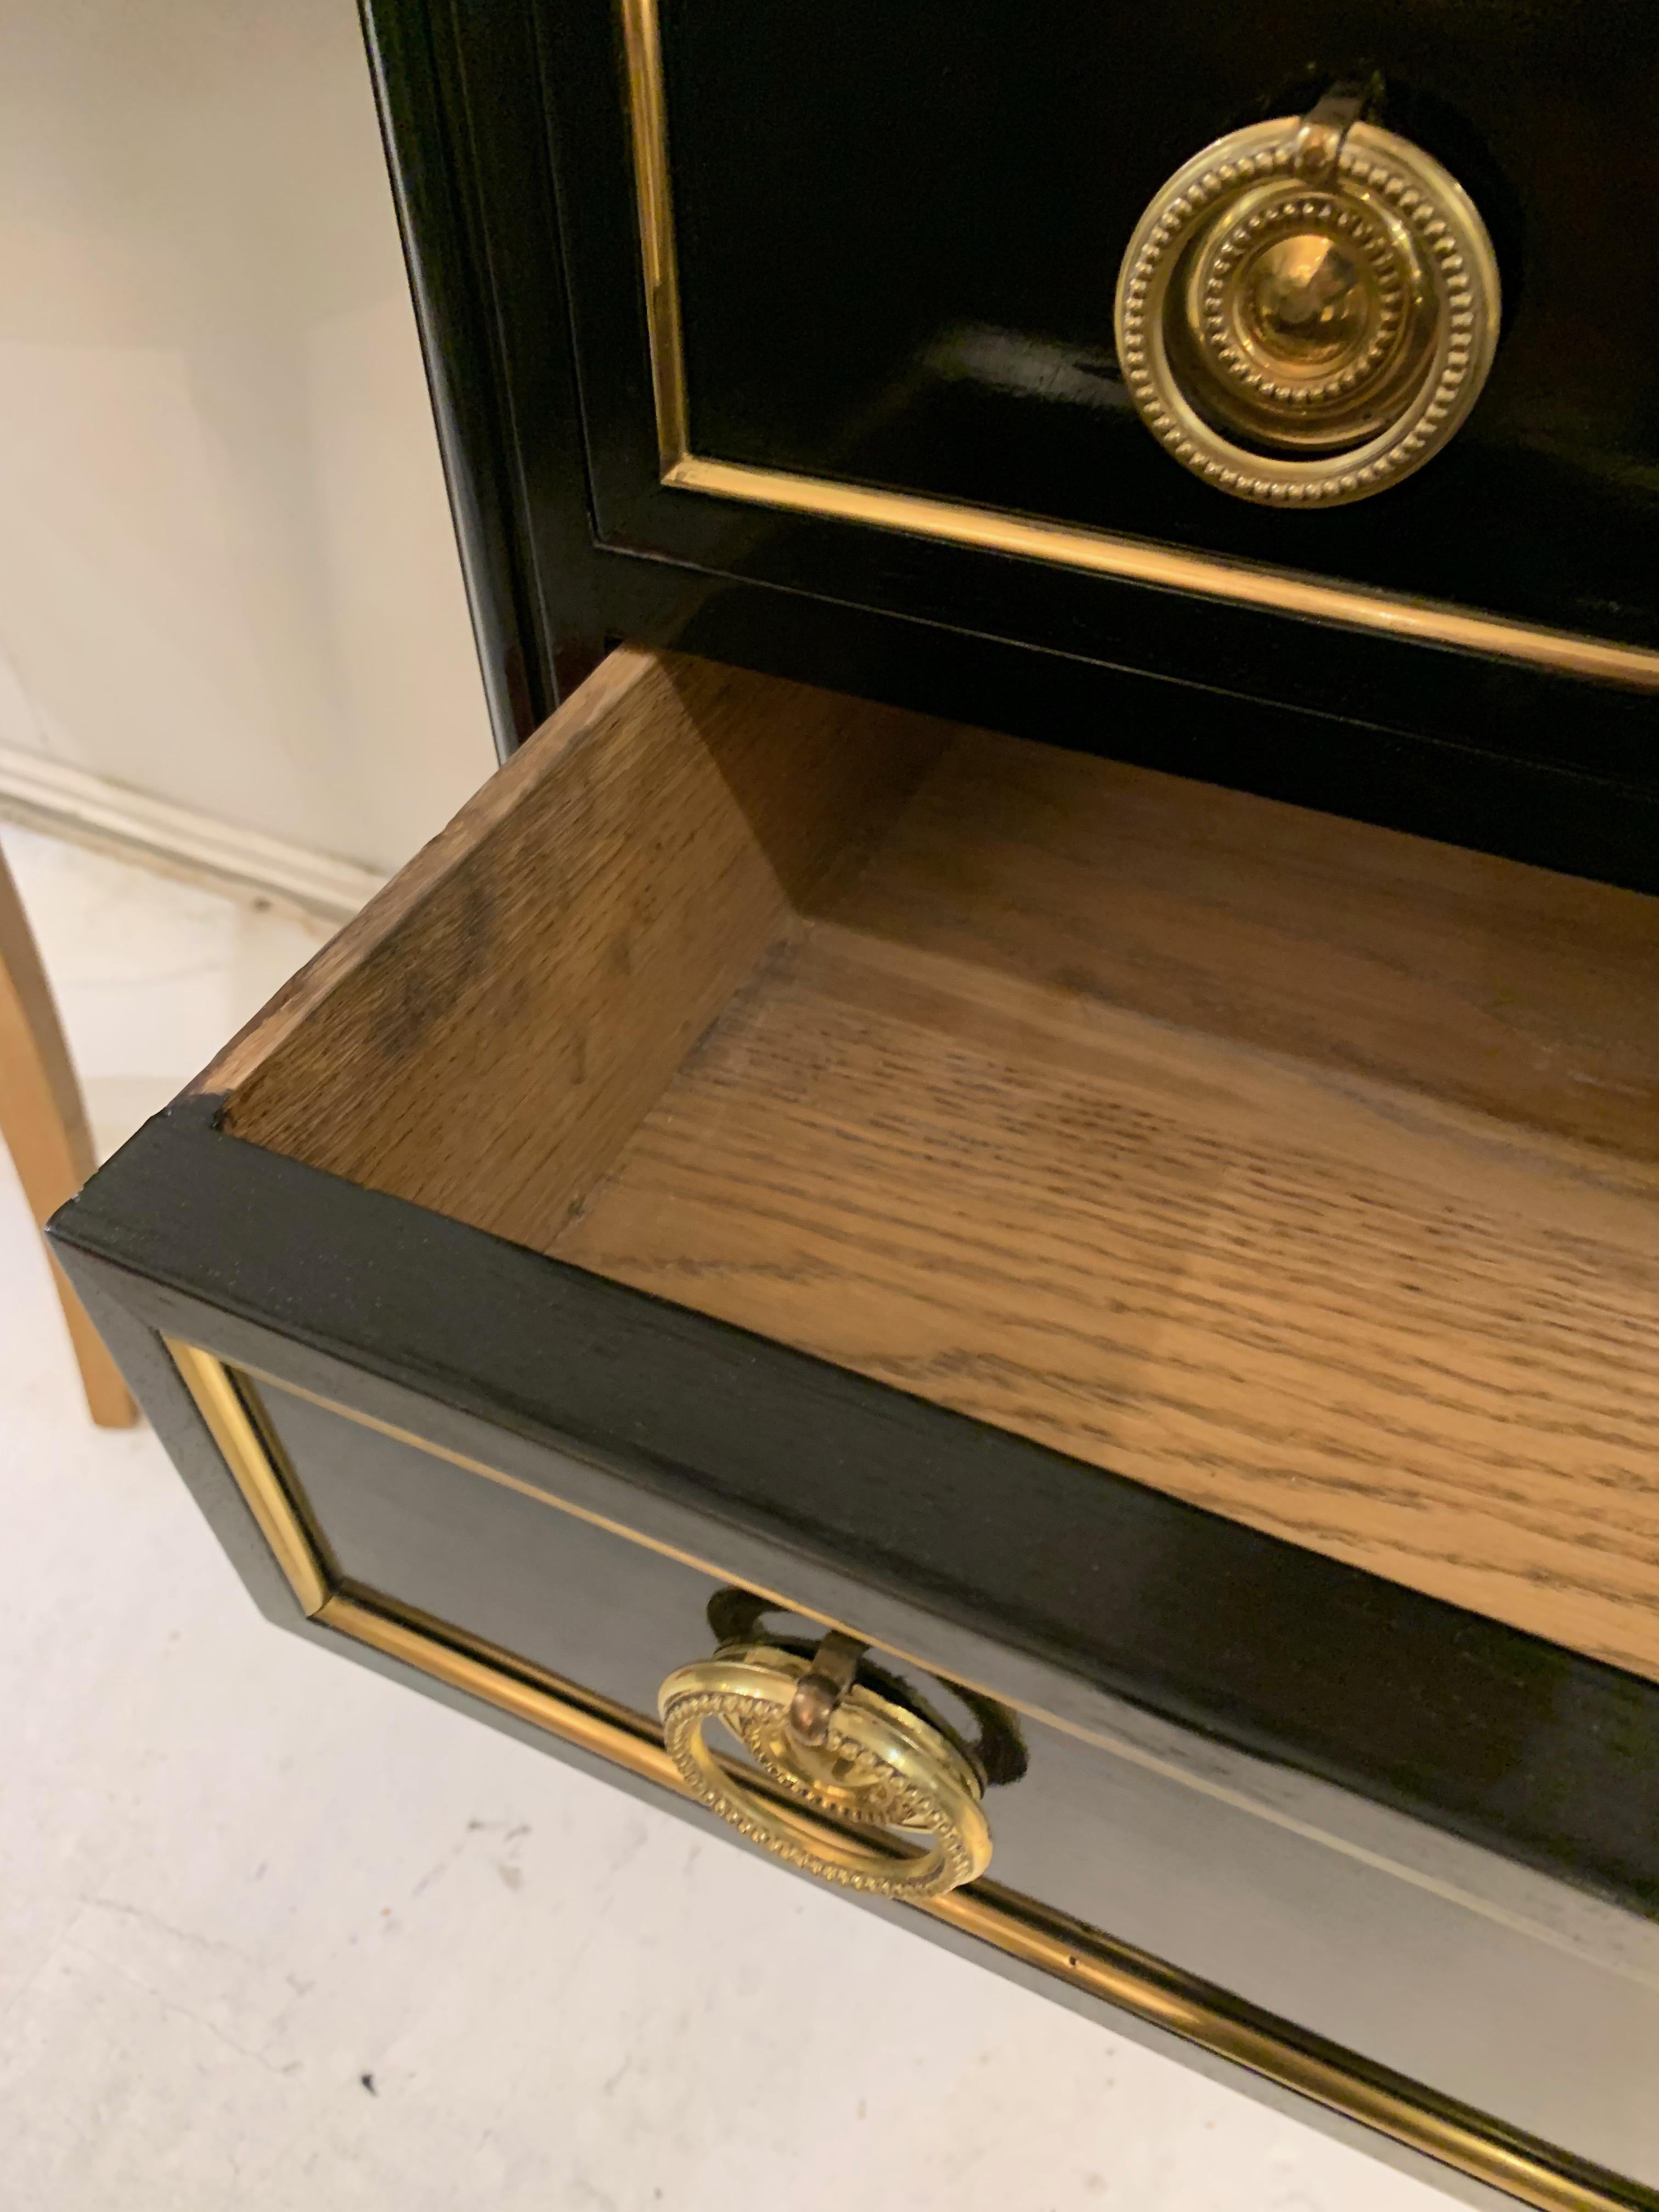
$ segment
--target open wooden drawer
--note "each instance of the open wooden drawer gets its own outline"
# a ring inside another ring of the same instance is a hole
[[[278,1617],[657,1790],[682,1789],[654,1715],[655,1684],[732,1627],[800,1662],[827,1627],[866,1645],[859,1687],[978,1759],[989,1872],[923,1899],[915,1922],[1333,2117],[1475,2196],[1496,2188],[1544,2206],[1646,2203],[1659,2173],[1659,901],[700,662],[623,650],[58,1222],[59,1247],[256,1595]],[[758,1791],[801,1858],[888,1845],[801,1810],[781,1784]]]

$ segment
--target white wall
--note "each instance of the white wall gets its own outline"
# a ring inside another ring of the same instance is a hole
[[[34,750],[216,816],[381,868],[394,866],[443,822],[493,764],[487,724],[356,10],[345,0],[0,0],[0,742]]]

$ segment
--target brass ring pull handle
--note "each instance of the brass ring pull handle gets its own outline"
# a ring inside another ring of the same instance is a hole
[[[938,1895],[976,1878],[989,1863],[992,1840],[981,1805],[981,1779],[960,1750],[926,1721],[854,1679],[862,1646],[835,1632],[809,1658],[760,1642],[738,1645],[675,1671],[664,1683],[658,1700],[665,1746],[691,1792],[748,1837],[794,1865],[852,1889],[911,1900]],[[706,1733],[716,1720],[731,1731],[761,1771],[751,1780],[716,1753]]]
[[[1214,487],[1239,498],[1286,507],[1329,507],[1366,498],[1401,481],[1443,446],[1467,416],[1491,368],[1501,315],[1498,266],[1485,225],[1468,196],[1439,163],[1403,138],[1358,119],[1359,92],[1342,87],[1304,118],[1282,118],[1234,132],[1208,146],[1170,179],[1146,210],[1122,260],[1115,307],[1117,349],[1127,386],[1144,421],[1174,457]]]

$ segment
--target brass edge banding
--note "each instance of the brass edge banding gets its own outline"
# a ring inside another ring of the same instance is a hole
[[[1659,653],[1462,612],[1454,607],[1329,586],[1287,573],[1247,568],[1101,533],[951,502],[686,455],[664,470],[663,483],[793,512],[859,523],[1211,596],[1289,614],[1357,624],[1407,640],[1502,655],[1576,675],[1659,690]]]
[[[302,1609],[310,1617],[320,1613],[331,1595],[325,1559],[310,1531],[297,1501],[298,1494],[276,1440],[262,1431],[225,1365],[218,1358],[180,1340],[162,1339],[189,1393]]]
[[[459,1638],[440,1638],[426,1627],[399,1616],[386,1601],[341,1590],[329,1596],[317,1616],[320,1623],[465,1692],[664,1788],[684,1794],[677,1766],[659,1741],[643,1725],[629,1728],[621,1718],[588,1704],[575,1689],[531,1671],[471,1653]]]
[[[1291,616],[1337,622],[1415,641],[1498,656],[1571,675],[1648,690],[1659,689],[1659,651],[1358,588],[1320,582],[1293,572],[1248,566],[1076,526],[1042,520],[969,504],[706,458],[691,453],[658,0],[620,0],[634,155],[634,175],[661,482],[664,486],[820,519],[845,521],[1210,597]]]
[[[1544,2212],[1656,2212],[1656,2193],[1334,2045],[1329,2045],[1197,1978],[989,1882],[981,1882],[916,1908],[1201,2048]]]
[[[1304,2032],[1198,1978],[991,1882],[981,1881],[910,1907],[1237,2065],[1544,2212],[1659,2212],[1659,2195]],[[338,1581],[301,1512],[275,1443],[257,1424],[224,1363],[195,1346],[163,1339],[235,1482],[307,1613],[319,1624],[681,1796],[689,1794],[656,1729],[556,1678],[398,1607],[395,1601]]]
[[[689,452],[689,426],[678,288],[678,257],[674,237],[658,0],[623,0],[623,26],[629,88],[636,202],[639,211],[647,326],[659,450],[665,463]]]

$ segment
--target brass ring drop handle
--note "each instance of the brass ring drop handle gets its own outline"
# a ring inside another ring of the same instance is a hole
[[[1366,498],[1401,481],[1444,445],[1468,414],[1491,368],[1502,313],[1497,261],[1480,216],[1453,177],[1420,148],[1359,118],[1360,90],[1343,87],[1309,112],[1250,126],[1212,143],[1171,177],[1148,207],[1121,261],[1115,305],[1116,345],[1127,386],[1145,422],[1174,457],[1214,487],[1236,497],[1283,507],[1330,507]]]
[[[915,1900],[938,1895],[977,1877],[989,1863],[992,1840],[981,1805],[981,1778],[960,1749],[926,1721],[854,1678],[863,1646],[836,1631],[808,1657],[758,1641],[727,1646],[712,1658],[679,1668],[665,1680],[658,1700],[665,1745],[689,1790],[746,1836],[798,1867],[848,1888]],[[711,1745],[707,1730],[718,1721],[735,1737],[759,1771],[750,1774]]]

